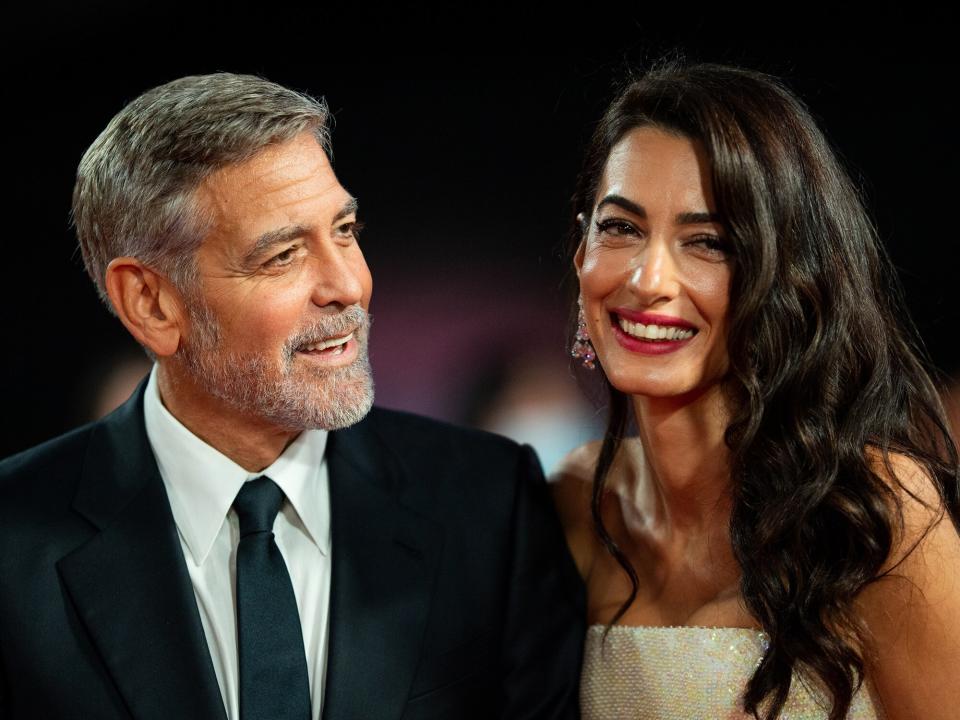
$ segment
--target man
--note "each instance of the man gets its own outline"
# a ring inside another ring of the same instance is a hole
[[[0,463],[0,688],[4,718],[302,718],[546,718],[574,716],[583,627],[582,596],[533,453],[508,441],[404,414],[374,409],[367,351],[371,279],[357,241],[357,203],[339,183],[330,164],[325,105],[254,76],[216,75],[182,78],[148,92],[119,112],[80,161],[73,212],[86,267],[107,305],[157,363],[127,404],[106,418]]]

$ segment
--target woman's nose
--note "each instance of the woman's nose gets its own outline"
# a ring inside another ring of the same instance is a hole
[[[661,299],[668,300],[674,298],[679,291],[679,283],[677,277],[677,269],[666,243],[653,241],[638,255],[635,267],[631,271],[628,282],[630,289],[644,305],[651,305]]]

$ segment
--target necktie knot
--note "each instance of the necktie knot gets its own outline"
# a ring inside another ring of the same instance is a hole
[[[241,538],[254,533],[271,532],[275,518],[284,500],[284,493],[268,476],[263,476],[244,483],[235,500],[233,505],[238,517]]]

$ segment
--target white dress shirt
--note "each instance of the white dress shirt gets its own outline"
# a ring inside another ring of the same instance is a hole
[[[283,490],[286,499],[274,523],[275,538],[289,571],[300,615],[311,695],[312,718],[320,719],[326,668],[331,567],[330,504],[327,466],[324,457],[328,432],[320,430],[304,431],[274,463],[260,472],[250,473],[193,434],[166,409],[161,400],[155,365],[146,388],[144,407],[147,436],[155,454],[174,517],[228,720],[239,720],[238,657],[236,619],[236,552],[239,539],[238,517],[231,506],[243,483],[266,474]]]

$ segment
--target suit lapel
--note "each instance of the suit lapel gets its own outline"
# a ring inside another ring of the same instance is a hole
[[[94,430],[73,508],[101,530],[90,541],[59,561],[58,570],[75,609],[134,718],[140,720],[225,718],[225,713],[169,503],[145,431],[142,406],[144,383],[127,403]]]
[[[388,720],[401,716],[419,658],[442,541],[442,529],[439,524],[400,505],[396,495],[403,479],[403,470],[393,453],[374,435],[369,418],[355,426],[331,434],[327,454],[330,482],[332,530],[332,578],[328,661],[323,720],[376,717]]]

